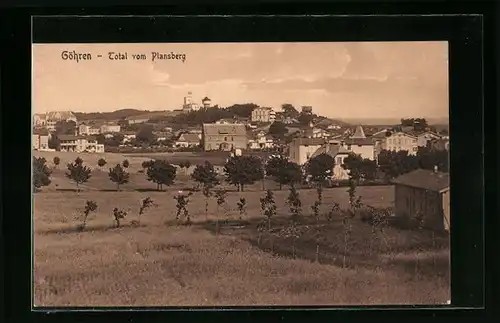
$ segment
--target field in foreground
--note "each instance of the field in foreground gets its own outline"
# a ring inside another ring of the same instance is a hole
[[[304,219],[300,227],[302,235],[295,243],[296,259],[292,259],[290,239],[277,233],[260,237],[256,229],[256,219],[259,215],[259,198],[263,192],[230,193],[228,199],[232,204],[225,217],[219,212],[221,230],[216,236],[214,220],[218,213],[214,200],[209,204],[209,215],[205,215],[203,198],[198,193],[193,196],[188,207],[193,217],[193,226],[175,225],[175,204],[171,192],[54,192],[36,193],[34,202],[35,234],[35,306],[220,306],[243,305],[294,305],[427,304],[445,303],[449,298],[449,250],[446,237],[438,236],[432,238],[429,232],[406,231],[390,228],[370,239],[370,227],[356,218],[353,222],[353,231],[347,255],[347,268],[342,268],[344,244],[341,220],[322,221],[319,229],[323,236],[320,249],[320,263],[313,262],[316,251],[314,233],[317,228],[308,218],[315,191],[311,190],[299,191],[303,200]],[[393,204],[392,187],[359,187],[358,191],[365,203],[376,206],[389,206]],[[75,232],[84,204],[87,199],[96,200],[100,208],[90,218],[87,232]],[[140,227],[132,227],[129,222],[136,219],[140,199],[149,195],[158,205],[143,216]],[[278,228],[286,226],[287,207],[283,204],[287,191],[276,191],[278,216],[273,222],[273,227]],[[333,200],[345,205],[347,196],[345,188],[325,190],[325,212]],[[116,207],[131,210],[122,228],[113,228],[112,209]],[[248,202],[248,215],[240,221],[235,207],[237,198],[244,195]]]

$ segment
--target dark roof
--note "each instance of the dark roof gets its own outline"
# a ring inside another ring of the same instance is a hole
[[[393,180],[392,183],[397,185],[401,185],[433,191],[439,192],[445,190],[449,188],[449,173],[435,172],[431,170],[418,169],[411,172],[401,175]]]
[[[96,137],[94,136],[84,136],[66,135],[59,135],[58,138],[59,140],[64,141],[75,140],[79,139],[96,140]]]
[[[49,136],[47,135],[49,135],[49,131],[45,129],[36,129],[33,131],[33,135]]]
[[[83,136],[67,135],[58,135],[58,139],[64,141],[71,140],[75,140],[80,139],[85,137]]]
[[[306,138],[300,137],[302,138],[295,138],[293,141],[294,144],[303,145],[301,146],[310,145],[322,145],[326,143],[326,140],[323,138]]]
[[[347,138],[346,140],[345,138],[345,143],[349,145],[374,145],[373,139],[371,138]]]
[[[349,154],[350,152],[342,146],[339,144],[327,143],[322,146],[315,151],[311,156],[311,158],[314,158],[322,154],[326,154],[331,156],[335,158],[338,154]]]
[[[203,129],[204,135],[218,135],[223,134],[233,136],[245,136],[246,138],[246,134],[247,134],[245,125],[241,124],[203,124]]]
[[[186,133],[179,135],[178,141],[193,142],[199,142],[200,140],[199,136],[196,134]],[[184,140],[181,140],[182,139]]]

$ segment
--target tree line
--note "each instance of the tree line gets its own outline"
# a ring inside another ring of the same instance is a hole
[[[224,176],[227,183],[236,187],[238,191],[244,191],[245,187],[267,178],[273,179],[281,188],[286,185],[292,186],[307,181],[317,182],[323,175],[332,180],[335,163],[334,158],[327,154],[321,154],[309,160],[305,165],[301,166],[280,155],[271,156],[268,160],[252,155],[235,156],[229,157],[224,165]],[[429,147],[420,147],[416,155],[412,155],[405,151],[395,151],[382,150],[378,156],[378,163],[372,160],[364,159],[359,155],[352,154],[346,157],[341,167],[346,170],[351,177],[355,179],[358,185],[365,181],[372,181],[378,178],[381,171],[385,180],[389,180],[418,168],[433,170],[436,165],[440,171],[449,172],[448,151],[433,150]],[[171,186],[175,181],[177,168],[173,165],[164,160],[152,160],[141,163],[148,180],[156,184],[158,190],[162,190],[164,186]],[[76,183],[77,189],[79,185],[88,181],[91,176],[91,169],[83,164],[83,160],[79,157],[72,163],[67,164],[67,177]],[[33,182],[35,189],[50,184],[51,171],[46,165],[46,159],[33,157]],[[202,186],[212,185],[216,182],[213,177],[215,173],[214,166],[208,162],[196,166],[191,176],[193,180]],[[109,179],[117,185],[117,190],[122,185],[129,182],[129,175],[126,170],[129,166],[129,161],[125,160],[120,164],[108,169]],[[98,166],[101,170],[107,163],[102,157],[98,162]],[[186,161],[178,166],[186,169],[190,167],[190,163]],[[59,157],[54,157],[54,164],[57,168],[60,162]]]

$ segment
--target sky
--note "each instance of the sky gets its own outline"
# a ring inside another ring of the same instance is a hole
[[[128,108],[144,110],[174,110],[182,107],[184,97],[190,90],[194,101],[199,103],[207,95],[214,104],[224,107],[240,103],[251,103],[272,107],[278,112],[283,103],[290,103],[297,107],[312,106],[314,113],[333,118],[396,118],[411,117],[448,118],[449,105],[448,90],[448,42],[325,42],[321,43],[266,43],[104,44],[33,44],[32,61],[32,104],[34,113],[42,113],[50,111],[105,112]],[[63,60],[62,51],[72,51],[92,54],[92,60]],[[184,54],[186,59],[152,60],[152,52]],[[128,53],[128,60],[109,60],[108,52]],[[146,60],[134,60],[131,54],[146,54]]]

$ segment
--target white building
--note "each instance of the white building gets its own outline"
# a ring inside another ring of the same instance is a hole
[[[191,148],[200,146],[201,142],[202,136],[201,134],[187,133],[182,133],[176,141],[175,144],[176,147]]]
[[[116,133],[120,132],[121,128],[120,125],[114,124],[105,124],[100,127],[100,133]]]
[[[338,180],[344,180],[349,178],[349,171],[343,168],[342,166],[344,163],[344,159],[352,153],[352,152],[348,150],[337,142],[330,142],[323,145],[315,151],[311,158],[314,158],[321,154],[325,154],[329,155],[334,159],[335,165],[333,169],[333,179]]]
[[[210,108],[211,106],[211,102],[210,98],[206,97],[202,100],[202,104],[204,108]]]
[[[272,108],[268,107],[257,107],[252,111],[251,120],[252,122],[273,123],[276,119],[276,113]]]
[[[200,107],[197,103],[193,102],[192,96],[192,92],[188,92],[187,96],[185,97],[184,98],[184,103],[182,109],[182,111],[188,113],[186,112],[196,111],[200,109]]]
[[[353,135],[346,139],[341,141],[341,145],[348,150],[348,151],[361,156],[362,159],[376,160],[375,147],[375,141],[371,138],[367,138],[364,133],[362,126],[357,126],[355,131]]]
[[[33,117],[33,126],[37,127],[41,127],[46,126],[46,114],[35,114]]]
[[[92,136],[85,136],[63,135],[59,135],[60,147],[60,152],[95,152],[99,153],[104,152],[104,144],[98,144],[96,138]]]
[[[412,155],[416,155],[418,148],[418,137],[402,132],[397,132],[391,134],[385,138],[382,142],[381,148],[387,150],[396,151],[408,151],[408,154]]]
[[[296,138],[292,140],[289,146],[289,156],[288,156],[291,161],[296,163],[300,165],[304,165],[319,148],[326,143],[324,139],[320,138]]]
[[[100,128],[89,126],[91,125],[82,124],[78,126],[78,134],[81,135],[97,135],[101,133]]]
[[[75,122],[75,125],[77,123],[77,119],[75,115],[70,111],[56,111],[52,112],[48,112],[45,114],[45,118],[43,118],[43,115],[38,115],[35,121],[40,123],[44,123],[44,124],[49,131],[54,131],[56,123],[62,121],[67,121],[67,122],[71,121]]]
[[[273,148],[275,146],[273,138],[269,135],[264,132],[265,131],[260,131],[252,138],[248,140],[248,148],[256,150]]]
[[[49,147],[48,143],[50,138],[50,134],[46,131],[37,131],[33,133],[32,138],[32,148],[35,150],[47,150],[50,148]]]

